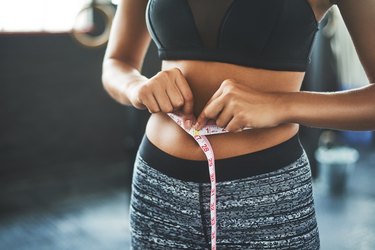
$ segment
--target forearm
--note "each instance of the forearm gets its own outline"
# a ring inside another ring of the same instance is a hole
[[[375,130],[375,84],[371,84],[360,88],[345,91],[329,92],[312,92],[306,91],[287,93],[281,96],[281,101],[286,109],[286,122],[295,123],[311,127],[328,128],[342,130]]]
[[[105,59],[103,66],[102,81],[104,88],[110,96],[118,102],[124,105],[131,105],[128,94],[129,94],[129,88],[142,81],[147,80],[147,78],[143,75],[135,68],[129,64],[119,60],[113,59]]]

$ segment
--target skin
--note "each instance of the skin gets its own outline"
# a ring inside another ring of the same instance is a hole
[[[176,112],[184,117],[186,127],[195,126],[198,130],[210,119],[215,120],[218,126],[227,128],[231,133],[210,136],[209,138],[218,159],[254,152],[276,145],[290,138],[298,132],[299,124],[312,127],[348,130],[375,130],[375,84],[370,84],[356,89],[334,92],[317,92],[299,91],[305,72],[274,71],[218,62],[187,60],[164,60],[160,72],[148,79],[140,73],[144,58],[151,39],[146,27],[144,16],[147,0],[122,0],[118,7],[103,64],[102,84],[112,98],[124,105],[130,105],[140,109],[148,109],[151,115],[146,128],[146,133],[151,142],[164,151],[174,156],[187,159],[204,160],[204,155],[192,137],[186,133],[167,116],[165,112]],[[371,83],[375,81],[375,34],[373,17],[375,13],[375,0],[341,0],[338,5],[352,38],[363,66]],[[332,6],[329,0],[309,0],[317,21],[321,20],[328,9]],[[250,127],[250,130],[240,131],[245,127]]]

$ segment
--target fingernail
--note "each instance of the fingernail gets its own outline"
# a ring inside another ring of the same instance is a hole
[[[199,130],[199,127],[200,125],[197,121],[194,126],[195,131],[196,130]]]
[[[190,120],[185,120],[184,124],[185,128],[190,130],[192,126],[192,121]]]

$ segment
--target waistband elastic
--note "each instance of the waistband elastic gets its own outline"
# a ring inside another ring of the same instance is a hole
[[[259,151],[233,157],[215,160],[216,168],[216,178],[217,182],[234,180],[271,172],[286,166],[296,161],[303,153],[303,147],[300,141],[298,131],[293,137],[279,144]],[[139,153],[143,160],[151,167],[171,177],[185,181],[189,181],[203,183],[210,183],[208,167],[208,162],[205,160],[192,160],[175,157],[163,151],[157,147],[144,135],[139,148]]]

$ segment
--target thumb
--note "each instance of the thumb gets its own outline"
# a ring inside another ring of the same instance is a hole
[[[195,122],[196,119],[193,113],[187,114],[184,113],[182,117],[183,121],[183,125],[185,129],[190,130]]]
[[[183,105],[182,112],[182,116],[183,120],[184,128],[190,130],[192,126],[196,119],[193,113],[193,100],[185,100],[184,107]]]

